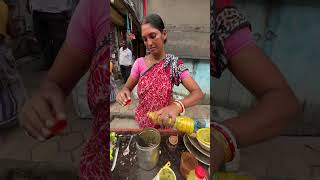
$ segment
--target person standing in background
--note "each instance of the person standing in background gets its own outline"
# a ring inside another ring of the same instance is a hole
[[[16,68],[15,60],[12,55],[10,46],[9,42],[10,32],[8,32],[8,27],[11,18],[9,14],[9,8],[6,2],[0,0],[0,129],[5,128],[11,127],[17,124],[17,116],[19,111],[25,100],[26,94],[24,86],[21,78]]]
[[[44,68],[49,69],[53,63],[56,56],[65,39],[69,20],[71,16],[74,4],[72,0],[27,0],[27,6],[29,13],[32,13],[33,27],[36,39],[40,42],[41,48],[44,53],[45,60],[44,61]]]
[[[131,68],[133,63],[132,54],[131,50],[127,47],[127,43],[128,42],[124,41],[121,43],[121,47],[119,51],[119,58],[120,70],[122,75],[124,79],[124,83],[126,83],[128,78],[129,78],[131,72]]]
[[[114,103],[116,100],[116,90],[117,88],[113,74],[113,64],[111,60],[110,61],[110,103]]]

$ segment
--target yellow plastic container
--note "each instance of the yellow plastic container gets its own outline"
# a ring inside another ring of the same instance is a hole
[[[174,121],[170,118],[167,120],[168,124],[172,126],[180,132],[190,134],[194,131],[195,127],[195,121],[192,119],[188,117],[184,116],[179,116],[175,118],[177,119],[176,120],[174,124]],[[156,124],[160,124],[161,122],[160,118],[159,118],[155,112],[148,112],[148,117]]]
[[[196,132],[198,141],[199,141],[204,144],[209,145],[210,145],[210,128],[202,128],[200,129]]]
[[[201,147],[208,151],[210,151],[210,128],[201,128],[203,129],[199,129],[196,133],[196,137]]]
[[[176,177],[175,173],[174,172],[170,167],[171,166],[171,162],[169,161],[168,161],[165,166],[163,166],[157,174],[152,180],[177,180]]]

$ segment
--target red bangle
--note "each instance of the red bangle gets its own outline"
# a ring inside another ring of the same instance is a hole
[[[184,112],[183,111],[181,104],[177,103],[179,102],[174,101],[173,103],[179,107],[180,113]]]
[[[185,112],[185,108],[183,103],[181,101],[177,100],[175,102],[179,103],[182,108],[182,112],[180,113],[184,113]]]
[[[232,158],[230,159],[234,159],[235,155],[236,147],[236,145],[234,141],[230,136],[228,132],[227,132],[219,125],[215,123],[213,123],[213,128],[214,128],[220,132],[225,138],[228,144],[231,151],[231,156]]]

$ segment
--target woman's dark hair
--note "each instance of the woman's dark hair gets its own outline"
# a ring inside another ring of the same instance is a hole
[[[161,17],[157,14],[151,14],[145,17],[144,18],[142,22],[142,26],[144,24],[149,24],[153,27],[157,29],[162,33],[165,28],[164,23]],[[166,43],[167,39],[166,40],[165,38],[164,43]]]
[[[150,24],[155,28],[159,30],[160,32],[164,32],[163,31],[165,28],[162,18],[157,14],[151,14],[147,16],[143,19],[142,24]]]

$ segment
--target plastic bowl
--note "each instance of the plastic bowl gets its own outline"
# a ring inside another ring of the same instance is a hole
[[[201,128],[203,129],[199,129],[196,133],[197,134],[196,138],[202,148],[208,151],[210,151],[210,128]]]
[[[159,173],[156,177],[155,180],[177,180],[176,177],[176,176],[173,170],[169,167],[161,169]],[[165,179],[162,177],[161,176],[163,172],[163,171],[167,171],[171,173],[173,176],[173,178],[169,179],[167,178]]]

